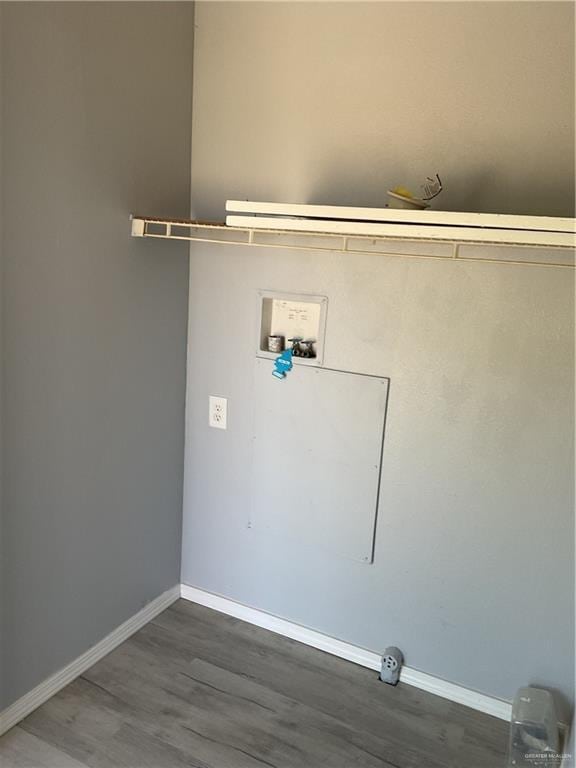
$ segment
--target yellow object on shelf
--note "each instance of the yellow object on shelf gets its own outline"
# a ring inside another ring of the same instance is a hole
[[[394,188],[390,191],[395,194],[407,198],[413,198],[413,195],[407,188],[400,186]]]

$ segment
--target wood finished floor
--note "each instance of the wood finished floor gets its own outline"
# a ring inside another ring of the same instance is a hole
[[[395,689],[378,681],[376,673],[195,604],[180,600],[20,723],[0,739],[0,765],[4,768],[498,768],[504,766],[508,724],[401,683]]]

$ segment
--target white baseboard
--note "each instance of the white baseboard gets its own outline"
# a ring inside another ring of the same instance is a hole
[[[114,649],[173,603],[180,597],[242,620],[370,669],[380,671],[380,655],[374,652],[337,639],[224,597],[190,586],[183,584],[175,586],[155,599],[83,654],[33,689],[0,713],[0,736]],[[402,682],[484,713],[509,721],[511,716],[511,703],[461,686],[408,667],[403,667],[400,678]],[[567,765],[573,765],[573,761],[567,761]]]
[[[45,680],[0,713],[0,735],[6,732],[55,694],[127,639],[143,626],[168,607],[180,597],[180,585],[176,585],[149,603],[137,613],[72,662]]]
[[[252,608],[224,597],[216,595],[194,587],[181,584],[181,597],[192,602],[205,606],[321,650],[376,671],[380,670],[381,658],[379,654],[339,640],[257,609]],[[403,667],[400,678],[401,682],[507,721],[511,719],[511,703],[478,692],[408,667]]]

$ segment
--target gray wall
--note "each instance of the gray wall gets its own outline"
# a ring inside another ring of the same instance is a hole
[[[162,592],[179,582],[179,569],[188,261],[186,247],[130,239],[128,215],[131,211],[184,216],[189,209],[191,90],[194,7],[189,3],[2,3],[3,29],[1,48],[4,89],[2,111],[4,222],[4,304],[3,308],[4,462],[3,616],[2,707],[88,648]]]
[[[564,763],[562,764],[562,768],[573,768],[576,764],[576,757],[575,750],[576,740],[575,736],[576,718],[573,717],[571,725],[569,737],[567,745],[564,748],[564,753],[568,754],[570,757],[565,759]]]
[[[574,5],[568,2],[474,2],[199,3],[195,52],[198,70],[194,88],[193,157],[193,210],[203,216],[222,217],[225,198],[334,204],[385,205],[387,189],[402,183],[416,191],[427,175],[438,171],[446,184],[440,207],[453,210],[574,216]]]
[[[404,649],[409,666],[498,697],[510,700],[519,686],[534,683],[560,690],[564,718],[573,696],[574,603],[573,440],[573,278],[568,272],[552,268],[447,262],[202,245],[192,247],[190,282],[188,400],[182,579],[186,583],[224,595],[378,652],[393,642]],[[445,174],[450,208],[572,214],[573,91],[573,11],[566,5],[530,3],[322,4],[203,4],[197,6],[194,83],[192,207],[204,216],[221,216],[226,197],[322,202],[379,204],[386,186],[438,170]],[[391,378],[375,563],[368,566],[328,556],[314,547],[293,546],[247,527],[250,498],[250,448],[255,336],[255,292],[260,288],[328,295],[329,303],[324,365]],[[208,394],[229,397],[229,431],[210,430],[207,425]],[[543,197],[531,185],[535,179],[551,195]]]
[[[5,625],[4,614],[4,603],[3,576],[1,564],[3,557],[3,450],[2,430],[3,418],[3,291],[3,187],[2,179],[3,175],[3,122],[1,116],[3,97],[2,56],[0,53],[0,690],[2,686],[2,660],[3,635],[1,628]],[[0,47],[2,42],[3,10],[0,3]]]

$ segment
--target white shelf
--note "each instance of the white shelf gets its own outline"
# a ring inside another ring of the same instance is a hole
[[[263,221],[258,219],[242,226],[177,219],[165,219],[133,215],[132,220],[132,236],[186,241],[338,252],[352,255],[361,254],[415,258],[449,259],[461,262],[472,261],[573,269],[575,265],[575,235],[570,232],[554,232],[523,230],[504,230],[468,227],[464,228],[386,223],[378,223],[379,231],[373,234],[357,234],[353,231],[325,232],[327,222],[302,220],[307,230],[290,229],[290,224],[280,219],[272,219],[273,226],[263,226]],[[353,229],[354,222],[329,222],[345,229]]]
[[[339,220],[328,220],[296,218],[265,217],[258,215],[228,215],[225,223],[230,226],[269,230],[279,227],[287,231],[350,235],[365,237],[393,237],[447,241],[476,242],[521,245],[530,245],[570,247],[576,245],[576,237],[570,232],[462,226],[438,225],[418,222],[408,223]]]
[[[576,219],[559,217],[443,211],[431,209],[421,210],[304,204],[278,203],[227,200],[226,211],[235,214],[292,217],[321,220],[346,220],[350,223],[355,222],[376,222],[467,227],[497,229],[527,230],[576,233]]]

